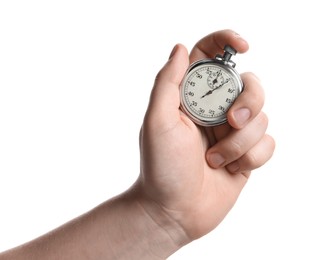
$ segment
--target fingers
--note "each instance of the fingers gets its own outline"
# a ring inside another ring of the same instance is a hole
[[[229,110],[227,116],[229,124],[233,127],[237,129],[241,129],[249,122],[255,118],[262,108],[264,104],[264,91],[258,78],[254,74],[249,72],[250,73],[245,73],[241,75],[242,80],[244,84],[244,90],[237,99]]]
[[[219,126],[214,127],[211,133],[211,129],[208,137],[212,137],[214,140],[209,141],[211,146],[226,136],[232,131],[232,127],[236,129],[240,129],[244,127],[258,115],[262,108],[264,104],[264,91],[258,78],[252,73],[248,72],[241,75],[242,80],[244,85],[244,90],[236,100],[232,106],[229,110],[227,114],[228,124],[224,124]]]
[[[228,44],[234,48],[239,53],[243,53],[247,51],[249,47],[247,42],[237,33],[231,30],[225,29],[227,30],[222,30],[214,32],[199,40],[192,50],[190,54],[190,63],[200,59],[207,58],[214,58],[216,54],[222,54],[224,46]]]
[[[198,42],[193,49],[189,57],[186,49],[182,44],[177,44],[172,52],[169,60],[157,75],[147,111],[147,115],[154,111],[159,119],[170,121],[171,125],[175,119],[179,118],[179,109],[180,104],[179,85],[189,65],[189,62],[206,57],[214,57],[216,53],[223,53],[223,47],[228,44],[235,48],[238,52],[242,53],[248,50],[248,43],[236,33],[231,30],[221,30],[210,34],[199,41]],[[233,126],[238,127],[236,120],[240,120],[238,115],[233,121],[232,119]]]
[[[267,134],[263,136],[263,137],[259,142],[246,153],[237,160],[231,163],[226,166],[227,170],[232,173],[243,172],[247,172],[251,170],[255,169],[261,166],[268,161],[271,157],[275,147],[275,143],[273,138]]]
[[[189,61],[187,49],[181,44],[177,44],[174,48],[171,54],[169,59],[162,69],[159,72],[155,80],[154,86],[151,95],[147,113],[148,116],[151,115],[151,117],[156,119],[160,123],[172,123],[179,118],[179,108],[180,104],[179,91],[179,85],[186,71],[189,64]]]
[[[262,111],[258,115],[243,128],[238,130],[234,129],[226,136],[209,149],[206,155],[209,166],[216,168],[226,166],[230,172],[235,172],[250,171],[264,164],[271,157],[274,150],[274,139],[265,134],[268,124],[268,118]]]

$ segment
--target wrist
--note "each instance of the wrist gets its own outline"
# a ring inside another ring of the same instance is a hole
[[[152,234],[148,234],[152,245],[161,255],[163,259],[167,257],[175,252],[185,245],[192,241],[187,234],[184,229],[178,222],[176,219],[172,218],[164,208],[156,202],[144,194],[144,192],[135,187],[130,192],[134,202],[137,207],[137,211],[140,211],[141,216],[149,230],[152,230]]]
[[[139,190],[135,187],[115,198],[113,200],[115,211],[115,219],[119,219],[118,223],[119,223],[118,227],[111,229],[112,233],[108,235],[107,239],[111,241],[114,236],[117,240],[122,236],[122,242],[117,246],[115,254],[118,259],[134,259],[165,259],[186,244],[190,242],[184,231],[178,223],[172,219],[154,202],[149,200],[142,196]]]

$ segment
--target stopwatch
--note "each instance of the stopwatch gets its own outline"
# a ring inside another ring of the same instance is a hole
[[[217,54],[214,59],[202,59],[191,64],[187,70],[180,86],[181,102],[181,110],[195,123],[202,126],[215,126],[227,122],[227,112],[243,89],[243,83],[238,72],[236,71],[235,66],[236,65],[231,59],[232,55],[236,55],[236,50],[227,44],[224,48],[224,55]]]

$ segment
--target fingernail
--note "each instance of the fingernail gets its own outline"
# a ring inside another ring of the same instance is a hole
[[[236,122],[239,126],[243,126],[247,121],[250,117],[251,114],[249,109],[247,108],[241,108],[239,109],[234,112],[234,118]]]
[[[170,54],[169,59],[171,59],[175,54],[177,50],[178,45],[175,45]]]
[[[217,153],[212,153],[209,157],[209,161],[212,167],[220,167],[225,161],[224,157],[221,154]]]

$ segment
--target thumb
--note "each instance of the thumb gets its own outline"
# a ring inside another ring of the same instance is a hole
[[[180,101],[179,86],[186,71],[189,65],[189,61],[188,52],[186,48],[181,44],[177,44],[173,49],[169,58],[167,62],[157,75],[154,84],[151,94],[148,108],[147,113],[147,117],[156,121],[158,125],[161,123],[168,124],[176,121],[180,117],[179,111]]]

